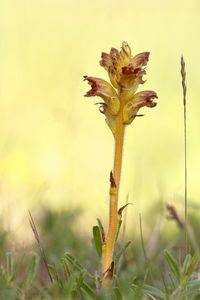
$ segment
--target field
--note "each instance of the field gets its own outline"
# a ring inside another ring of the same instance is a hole
[[[200,299],[200,247],[199,162],[200,140],[198,64],[199,58],[199,0],[177,0],[164,3],[158,0],[122,3],[118,0],[96,2],[88,0],[76,2],[69,0],[28,1],[0,0],[0,194],[1,198],[0,215],[0,300],[65,300],[103,299],[116,300],[185,300]]]

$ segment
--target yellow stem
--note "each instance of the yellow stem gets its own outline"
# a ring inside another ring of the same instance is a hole
[[[116,118],[116,123],[115,146],[115,153],[114,162],[113,175],[116,186],[115,189],[110,188],[110,192],[109,215],[109,225],[108,232],[105,244],[103,245],[102,258],[102,273],[104,276],[105,280],[103,280],[103,285],[107,285],[106,274],[111,265],[113,260],[113,256],[115,241],[118,225],[118,198],[120,182],[122,162],[123,145],[124,141],[125,126],[123,123],[123,103],[121,98],[121,107],[119,112]]]

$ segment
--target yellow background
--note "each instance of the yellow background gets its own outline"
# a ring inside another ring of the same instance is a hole
[[[145,117],[136,119],[132,125],[128,127],[126,133],[120,201],[123,205],[128,192],[130,201],[134,204],[129,210],[129,219],[137,219],[138,214],[155,203],[183,203],[184,189],[183,111],[180,69],[180,57],[183,53],[186,63],[188,92],[187,96],[188,110],[188,190],[190,203],[198,202],[200,198],[199,180],[200,152],[199,131],[200,127],[199,82],[199,62],[200,44],[199,40],[200,22],[200,1],[193,0],[110,1],[30,0],[0,0],[0,185],[1,211],[5,226],[17,229],[24,226],[28,208],[33,211],[45,205],[56,208],[70,208],[80,206],[84,208],[84,217],[80,222],[92,224],[97,216],[105,218],[108,202],[109,173],[112,167],[113,155],[113,138],[104,121],[104,117],[93,104],[99,99],[83,98],[89,87],[82,79],[84,74],[108,79],[106,72],[99,65],[101,51],[108,52],[111,47],[120,48],[122,41],[127,41],[131,47],[133,54],[145,51],[151,51],[150,59],[147,69],[147,81],[140,89],[153,89],[159,94],[158,105],[155,109],[143,109]]]

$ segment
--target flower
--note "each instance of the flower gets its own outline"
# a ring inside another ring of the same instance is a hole
[[[152,100],[155,98],[157,98],[157,94],[153,91],[141,91],[143,92],[139,92],[134,95],[133,99],[125,104],[123,112],[123,116],[124,124],[130,124],[137,115],[138,110],[142,107],[144,106],[151,107],[151,108],[156,106],[158,104]]]
[[[126,42],[122,42],[122,47],[120,51],[111,47],[110,54],[103,52],[101,56],[100,64],[108,73],[111,84],[104,80],[96,77],[84,76],[84,80],[87,80],[91,86],[91,90],[86,93],[85,97],[99,96],[104,100],[100,104],[100,110],[106,117],[106,121],[115,136],[116,130],[116,119],[120,114],[123,115],[122,121],[124,125],[130,124],[134,119],[139,109],[144,106],[151,107],[155,107],[157,103],[152,100],[158,97],[154,91],[145,91],[136,93],[139,85],[145,83],[143,77],[146,73],[145,68],[149,59],[149,52],[143,52],[136,55],[132,56],[131,50],[129,46]]]
[[[120,106],[120,102],[117,94],[114,88],[106,81],[102,79],[94,77],[84,76],[84,80],[87,80],[88,82],[91,86],[91,90],[90,90],[84,95],[87,97],[96,96],[100,96],[104,101],[106,105],[107,109],[111,115],[115,115],[118,113]]]
[[[119,90],[127,89],[131,89],[134,93],[137,89],[139,84],[145,83],[142,78],[145,73],[146,73],[144,67],[147,63],[149,58],[149,52],[144,52],[137,55],[133,57],[131,54],[131,50],[129,46],[126,42],[122,42],[122,48],[120,52],[116,48],[111,48],[110,54],[104,53],[103,51],[101,58],[100,65],[104,67],[108,73],[110,79],[113,86]]]

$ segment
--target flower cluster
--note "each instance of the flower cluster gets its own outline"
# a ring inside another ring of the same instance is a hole
[[[156,106],[157,103],[152,100],[158,96],[154,91],[149,90],[136,93],[139,85],[144,83],[143,77],[146,73],[145,67],[147,64],[149,57],[149,52],[145,52],[132,56],[130,47],[126,42],[122,42],[122,47],[120,51],[114,48],[111,49],[109,54],[103,52],[101,57],[100,64],[108,73],[111,84],[104,80],[96,77],[84,76],[84,80],[87,80],[91,86],[91,90],[86,93],[85,97],[98,96],[104,100],[100,104],[100,110],[106,117],[106,121],[115,136],[116,130],[116,120],[117,116],[121,115],[123,124],[126,125],[131,123],[137,115],[138,110],[143,106],[152,107]]]

